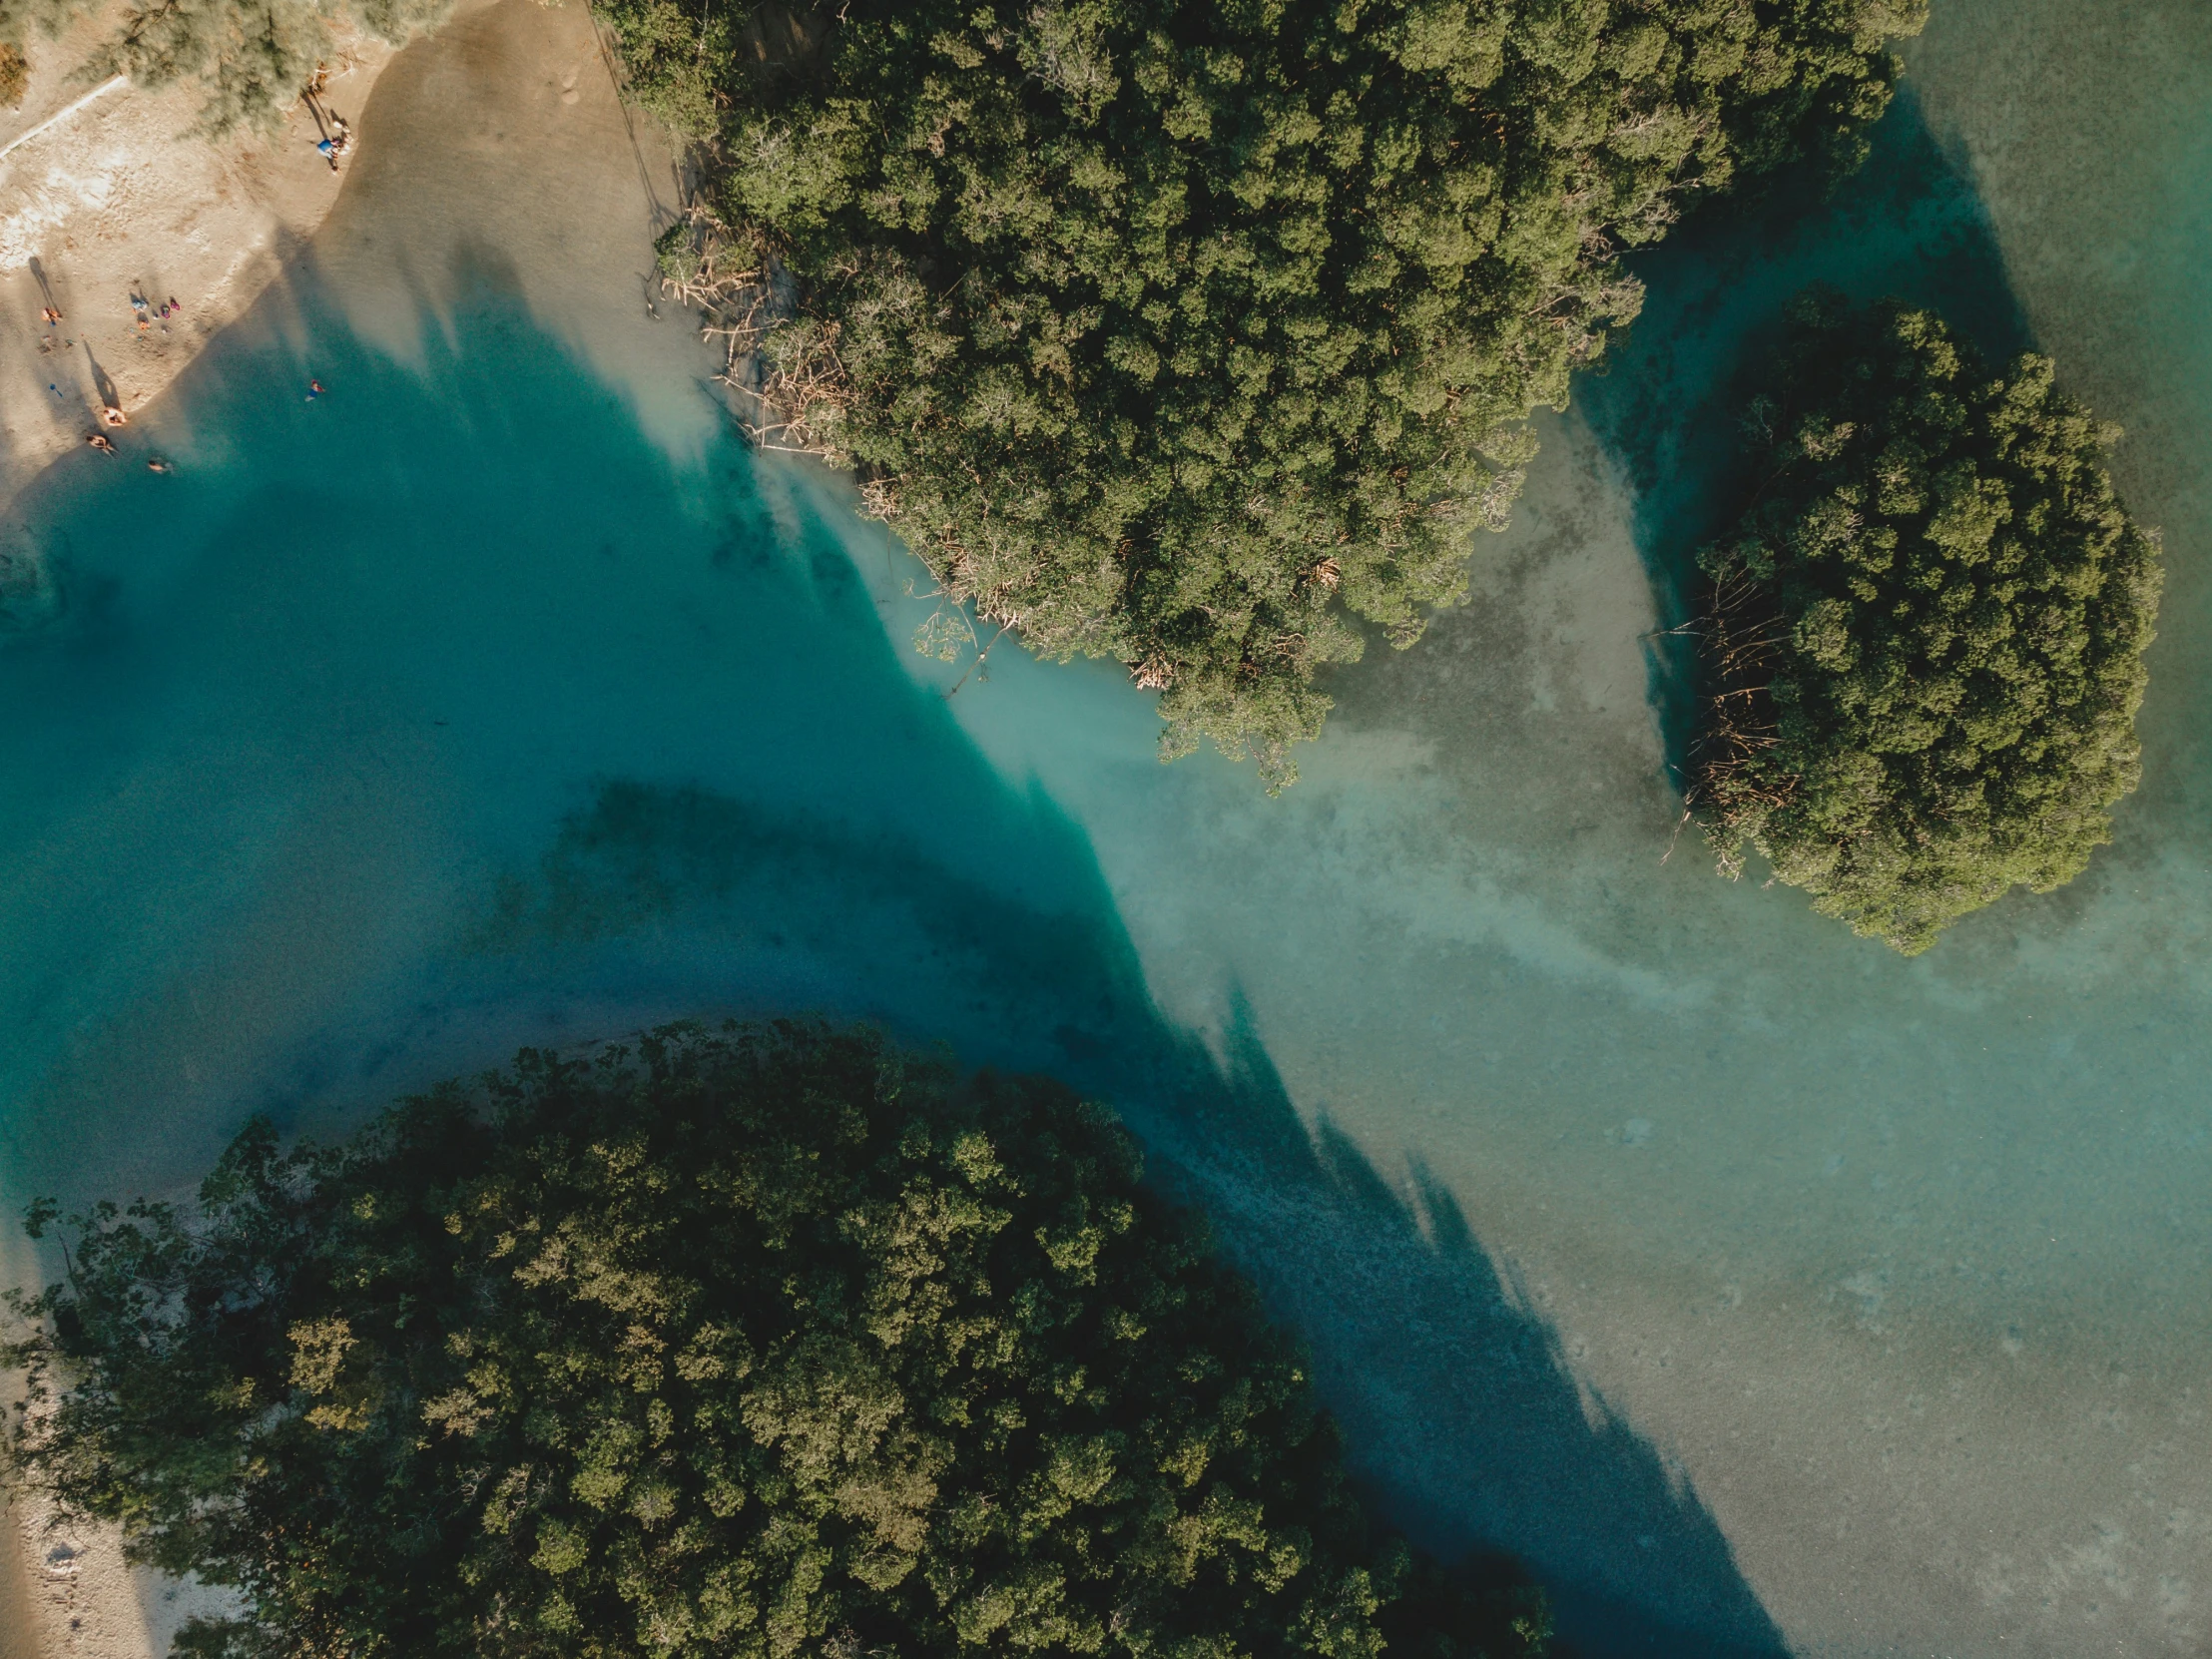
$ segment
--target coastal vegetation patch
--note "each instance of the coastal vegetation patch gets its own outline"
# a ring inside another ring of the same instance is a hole
[[[1360,657],[1371,630],[1403,647],[1464,593],[1470,533],[1502,526],[1533,447],[1526,425],[1637,311],[1642,290],[1620,263],[1707,196],[1797,162],[1831,173],[1854,167],[1899,73],[1888,43],[1921,27],[1925,0],[841,0],[837,5],[702,8],[668,0],[604,0],[635,99],[701,141],[718,218],[756,284],[731,337],[759,440],[855,467],[864,500],[926,563],[944,606],[919,643],[950,654],[995,627],[1046,658],[1110,657],[1160,697],[1165,758],[1211,739],[1280,788],[1331,706],[1316,671]],[[687,281],[699,251],[681,228],[664,252]]]
[[[1943,927],[2019,885],[2046,892],[2076,876],[2111,832],[2110,810],[2140,779],[2135,723],[2160,590],[2157,535],[2135,524],[2116,495],[2104,458],[2121,434],[2057,387],[2050,359],[2029,353],[1994,371],[1935,313],[1894,301],[1856,309],[1819,289],[1797,299],[1771,384],[1750,402],[1743,422],[1751,492],[1736,529],[1698,555],[1710,589],[1701,630],[1708,688],[1689,797],[1726,873],[1740,873],[1747,848],[1767,859],[1777,879],[1809,890],[1816,908],[1911,955],[1927,948]]]
[[[451,11],[453,0],[166,0],[162,3],[139,3],[123,6],[116,27],[76,69],[77,80],[87,85],[120,73],[149,90],[179,84],[197,87],[204,97],[198,126],[205,136],[222,135],[243,125],[270,128],[316,80],[319,69],[337,52],[334,25],[399,46],[436,25]],[[94,0],[0,0],[0,104],[6,104],[5,83],[10,57],[20,66],[35,35],[53,36],[95,9]]]
[[[13,1307],[25,1324],[3,1357],[32,1380],[11,1443],[17,1465],[70,1511],[120,1522],[134,1557],[236,1591],[239,1615],[190,1624],[179,1647],[201,1655],[739,1656],[1051,1653],[1536,1659],[1549,1631],[1540,1593],[1509,1578],[1450,1575],[1370,1526],[1298,1354],[1191,1217],[1141,1183],[1139,1151],[1111,1113],[1043,1080],[959,1073],[860,1030],[779,1023],[667,1030],[570,1059],[526,1050],[508,1071],[403,1102],[344,1146],[282,1148],[266,1121],[242,1132],[189,1207],[102,1204],[60,1226],[52,1203],[33,1205],[29,1231],[61,1241],[67,1277]]]
[[[21,105],[27,93],[29,81],[28,58],[18,45],[0,39],[0,109],[15,109]]]

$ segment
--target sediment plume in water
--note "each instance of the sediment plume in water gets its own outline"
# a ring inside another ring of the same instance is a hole
[[[12,1189],[138,1190],[199,1170],[250,1108],[312,1129],[529,1042],[611,1034],[672,1014],[812,1006],[954,1042],[965,1059],[1052,1070],[1113,1097],[1313,1348],[1358,1465],[1429,1542],[1513,1548],[1558,1590],[1564,1628],[1592,1651],[2068,1653],[2200,1646],[2212,1567],[2194,1392],[2210,1341],[2205,877],[2201,412],[2212,345],[2195,302],[2206,91],[2183,7],[2128,7],[2122,24],[1962,0],[1939,12],[1867,176],[1816,216],[1684,234],[1644,270],[1651,294],[1632,349],[1553,424],[1513,532],[1477,544],[1476,596],[1420,645],[1340,677],[1338,722],[1280,803],[1219,761],[1156,765],[1149,702],[1112,671],[994,656],[986,679],[911,651],[927,588],[830,476],[756,460],[729,438],[682,317],[647,315],[653,202],[674,192],[593,87],[581,14],[507,3],[399,60],[381,88],[409,138],[365,150],[311,266],[133,426],[178,459],[174,479],[68,459],[25,500],[20,519],[58,558],[60,617],[1,650],[0,776],[0,1131]],[[2146,781],[2088,873],[2058,894],[2006,898],[1910,963],[1676,847],[1680,581],[1720,493],[1711,413],[1786,296],[1814,278],[1940,304],[1996,353],[2032,340],[2131,434],[2114,465],[2136,516],[2165,530],[2171,575],[2144,717]]]

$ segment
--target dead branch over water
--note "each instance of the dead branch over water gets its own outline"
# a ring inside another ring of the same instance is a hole
[[[753,414],[739,417],[740,426],[757,448],[812,455],[842,465],[849,459],[836,446],[834,428],[850,402],[850,381],[838,349],[839,326],[798,314],[792,282],[759,235],[734,231],[703,202],[694,202],[659,243],[663,294],[701,312],[701,339],[723,342],[725,363],[715,378],[740,396]]]
[[[1703,614],[1680,630],[1697,637],[1704,692],[1698,734],[1691,751],[1691,778],[1684,805],[1703,819],[1725,873],[1741,872],[1740,842],[1752,823],[1792,799],[1798,780],[1769,778],[1758,762],[1779,742],[1778,722],[1770,693],[1771,678],[1788,630],[1770,588],[1750,575],[1739,558],[1730,556],[1722,572],[1707,587]]]

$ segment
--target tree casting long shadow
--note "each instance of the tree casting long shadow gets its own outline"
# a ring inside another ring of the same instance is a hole
[[[1161,1015],[1085,832],[1038,792],[1009,788],[959,728],[939,692],[908,677],[834,529],[807,515],[782,520],[780,557],[732,558],[770,534],[759,501],[748,494],[704,534],[711,561],[745,589],[747,621],[764,642],[747,722],[765,734],[786,726],[817,731],[812,774],[777,767],[744,784],[605,779],[564,823],[533,870],[512,871],[470,945],[481,955],[537,962],[529,977],[558,981],[583,956],[662,948],[677,934],[743,958],[733,1012],[805,1005],[879,1021],[909,1041],[949,1040],[965,1060],[1049,1071],[1113,1101],[1146,1140],[1159,1178],[1214,1214],[1225,1246],[1311,1343],[1325,1393],[1346,1424],[1352,1456],[1389,1512],[1436,1549],[1505,1551],[1524,1559],[1556,1592],[1563,1634],[1592,1653],[1779,1654],[1784,1646],[1695,1491],[1624,1418],[1573,1377],[1553,1338],[1440,1185],[1416,1178],[1409,1201],[1328,1126],[1309,1130],[1247,1019],[1233,1020],[1222,1051]],[[504,384],[496,395],[544,406],[553,388]],[[824,697],[837,706],[835,728],[822,729]]]
[[[1867,164],[1827,195],[1807,179],[1784,177],[1759,207],[1702,216],[1632,263],[1646,289],[1645,305],[1625,342],[1575,389],[1588,421],[1636,491],[1633,536],[1651,581],[1662,631],[1647,642],[1650,691],[1671,772],[1679,785],[1694,718],[1695,641],[1671,630],[1690,618],[1696,599],[1695,550],[1735,520],[1745,486],[1737,434],[1745,367],[1756,367],[1781,335],[1783,309],[1792,295],[1814,282],[1830,284],[1859,302],[1892,294],[1941,311],[1995,363],[2033,346],[2031,333],[2006,276],[2001,251],[1962,158],[1944,149],[1908,81],[1872,135]]]
[[[1046,799],[1008,786],[955,722],[940,693],[910,678],[836,532],[807,511],[773,511],[757,473],[734,452],[680,478],[607,391],[503,298],[497,271],[410,370],[351,339],[306,267],[275,301],[296,310],[301,334],[195,366],[185,405],[260,470],[214,476],[200,507],[119,483],[53,499],[41,533],[81,526],[103,546],[191,540],[198,581],[284,602],[298,523],[317,523],[316,567],[350,571],[341,637],[325,618],[253,636],[302,661],[269,696],[317,743],[345,742],[342,715],[369,697],[408,713],[407,744],[428,746],[448,714],[514,765],[470,785],[459,760],[374,775],[381,790],[492,789],[510,814],[517,789],[586,776],[605,753],[662,755],[659,772],[581,786],[533,861],[485,884],[476,918],[403,996],[542,1008],[562,996],[643,1016],[806,1008],[879,1020],[906,1040],[947,1039],[970,1061],[1052,1071],[1118,1105],[1151,1148],[1158,1179],[1211,1209],[1225,1246],[1307,1338],[1358,1467],[1393,1515],[1434,1547],[1517,1554],[1554,1590],[1564,1633],[1587,1652],[1770,1656],[1784,1648],[1697,1494],[1627,1422],[1579,1382],[1450,1196],[1415,1170],[1409,1200],[1329,1128],[1309,1129],[1247,1021],[1232,1021],[1223,1052],[1161,1015],[1086,835]],[[50,1168],[98,1124],[127,1140],[131,1112],[159,1112],[65,1066],[12,1127]],[[348,1021],[300,1034],[291,1105],[385,1089],[384,1037]],[[358,410],[342,456],[303,441],[311,411],[291,393],[305,349]],[[360,633],[405,647],[400,667],[336,656],[325,641]],[[578,700],[575,675],[589,661],[601,702]],[[260,948],[292,950],[296,932],[271,928]],[[456,823],[483,805],[456,794]]]
[[[1081,895],[1068,908],[1038,909],[893,839],[696,790],[609,783],[570,819],[536,872],[509,883],[478,945],[501,953],[615,938],[665,924],[744,934],[814,963],[791,977],[845,987],[837,1012],[876,1018],[909,1038],[948,1037],[966,1058],[1053,1071],[1112,1100],[1147,1141],[1157,1178],[1213,1215],[1222,1242],[1312,1347],[1323,1391],[1346,1425],[1353,1460],[1392,1517],[1441,1552],[1504,1551],[1523,1559],[1554,1589],[1567,1639],[1589,1653],[1781,1654],[1784,1643],[1737,1570],[1727,1541],[1683,1476],[1568,1368],[1555,1339],[1443,1186],[1416,1168],[1405,1198],[1329,1123],[1309,1130],[1246,1018],[1230,1025],[1223,1058],[1160,1014],[1079,830],[1040,800],[1017,800],[977,778],[967,796],[986,817],[1009,813],[1033,825],[1029,850],[1061,865],[1052,886]]]

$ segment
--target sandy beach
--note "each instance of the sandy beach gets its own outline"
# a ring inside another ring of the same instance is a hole
[[[318,134],[304,105],[288,113],[281,132],[210,142],[189,137],[200,95],[185,86],[150,94],[119,78],[87,86],[77,70],[116,20],[107,8],[56,39],[33,44],[31,84],[21,106],[0,113],[0,503],[96,427],[103,403],[137,415],[228,325],[252,305],[322,221],[346,182],[313,148]],[[0,1563],[0,1659],[151,1659],[168,1651],[170,1633],[191,1602],[126,1567],[116,1537],[80,1529],[53,1531],[45,1507],[19,1501],[0,1510],[10,1545]],[[352,40],[332,63],[327,108],[355,122],[391,52],[378,41]],[[42,320],[48,305],[62,312],[58,325]]]
[[[188,86],[149,93],[119,78],[87,86],[78,72],[92,47],[116,26],[114,11],[105,7],[55,40],[33,43],[29,91],[18,108],[0,111],[0,504],[98,426],[103,403],[140,414],[225,327],[250,308],[322,221],[347,181],[313,149],[317,133],[305,106],[294,107],[277,135],[241,135],[217,143],[189,137],[200,95]],[[52,1530],[45,1506],[0,1498],[0,1524],[10,1546],[0,1553],[0,1659],[151,1659],[168,1651],[170,1632],[190,1603],[126,1567],[116,1537],[82,1529]],[[378,41],[351,40],[331,65],[327,108],[355,122],[392,53]],[[43,320],[48,305],[62,312],[58,325]]]
[[[317,151],[320,130],[304,103],[292,106],[276,134],[238,134],[217,143],[191,137],[202,95],[185,85],[149,94],[119,78],[87,88],[77,70],[116,22],[105,7],[56,40],[33,43],[31,89],[19,109],[0,112],[0,499],[95,428],[102,404],[111,401],[129,416],[142,411],[224,326],[245,312],[319,226],[346,182]],[[331,64],[325,108],[354,124],[362,149],[375,142],[363,109],[391,51],[374,40],[350,39]],[[63,313],[59,325],[41,320],[48,305]]]

